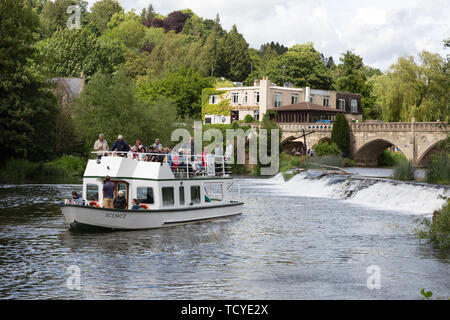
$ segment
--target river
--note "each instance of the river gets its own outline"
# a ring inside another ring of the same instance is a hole
[[[450,297],[450,258],[443,256],[415,236],[416,219],[428,216],[443,203],[440,194],[449,195],[449,189],[425,184],[392,182],[382,179],[339,176],[321,177],[315,172],[299,174],[286,183],[280,175],[272,178],[237,178],[245,205],[242,216],[212,222],[153,230],[104,233],[73,233],[67,229],[57,204],[61,199],[69,197],[72,190],[81,190],[81,184],[13,184],[0,186],[0,299],[272,299],[420,299],[421,288],[433,292],[433,297]],[[80,271],[80,291],[67,288],[68,266],[76,265]],[[369,289],[367,268],[373,266],[379,270],[379,289]]]

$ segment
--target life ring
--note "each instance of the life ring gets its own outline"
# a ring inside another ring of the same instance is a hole
[[[145,210],[149,210],[149,206],[146,204],[140,204],[140,207]]]
[[[89,206],[94,206],[100,208],[100,204],[96,201],[91,201],[90,203],[89,201]]]

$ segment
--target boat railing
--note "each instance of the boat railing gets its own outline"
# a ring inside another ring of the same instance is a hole
[[[194,155],[175,152],[167,153],[156,153],[113,151],[93,151],[92,153],[97,155],[98,160],[104,157],[124,157],[138,161],[168,163],[175,177],[180,178],[207,177],[219,177],[217,176],[228,177],[232,172],[232,167],[230,161],[224,156],[220,155],[208,154]]]

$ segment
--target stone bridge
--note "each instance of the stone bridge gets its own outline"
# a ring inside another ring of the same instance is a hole
[[[388,122],[364,122],[350,124],[351,148],[352,156],[359,166],[376,166],[378,158],[384,150],[391,146],[397,147],[415,166],[422,167],[426,165],[430,158],[438,143],[446,139],[450,131],[450,127],[447,123],[437,122],[402,122],[398,123]],[[331,136],[332,124],[300,123],[291,124],[283,123],[278,123],[282,130],[282,145],[291,149],[290,144],[295,144],[303,146],[303,138],[299,139],[302,135],[304,130],[307,135],[306,138],[307,149],[311,148],[319,142],[326,141],[330,141]]]

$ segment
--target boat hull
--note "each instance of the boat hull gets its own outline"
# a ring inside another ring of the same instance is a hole
[[[84,206],[68,205],[62,205],[61,210],[65,217],[66,223],[72,228],[77,229],[80,227],[96,227],[102,229],[110,229],[133,230],[159,228],[201,222],[221,218],[235,216],[242,213],[243,202],[234,202],[228,204],[203,206],[178,209],[154,210],[119,210]]]

